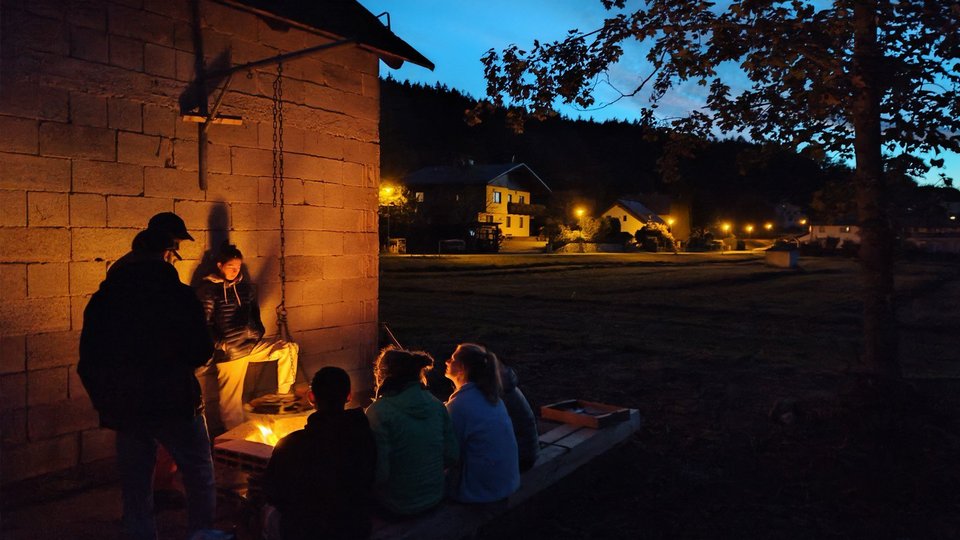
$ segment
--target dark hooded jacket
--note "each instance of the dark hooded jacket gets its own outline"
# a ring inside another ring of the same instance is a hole
[[[80,342],[78,373],[100,417],[102,427],[121,429],[176,419],[191,419],[202,411],[201,392],[193,371],[211,358],[213,347],[204,323],[202,307],[190,287],[182,283],[173,266],[158,259],[139,259],[130,261],[110,273],[86,306]]]
[[[368,538],[371,529],[370,514],[370,500],[376,465],[376,450],[372,433],[366,417],[360,408],[345,411],[315,412],[309,417],[305,429],[294,432],[281,440],[276,447],[263,477],[264,492],[268,501],[280,511],[282,536],[286,540]]]
[[[503,386],[503,393],[502,398],[511,420],[518,447],[521,470],[529,468],[536,460],[540,450],[537,421],[533,411],[527,399],[518,386],[518,378],[514,370],[508,366],[501,363],[501,378]]]
[[[216,349],[214,361],[219,362],[238,359],[249,354],[263,336],[265,331],[260,315],[256,291],[253,286],[242,279],[242,275],[230,283],[214,273],[206,277],[198,289],[198,295],[203,303],[206,321]]]

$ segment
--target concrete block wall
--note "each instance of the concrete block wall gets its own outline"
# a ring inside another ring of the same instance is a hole
[[[179,100],[194,77],[195,53],[192,16],[189,0],[0,0],[0,312],[0,427],[2,431],[2,484],[33,478],[113,455],[113,433],[102,430],[76,373],[78,341],[84,307],[111,263],[126,252],[134,235],[156,212],[173,211],[182,216],[197,241],[184,243],[177,268],[184,283],[196,282],[204,255],[227,239],[242,249],[251,279],[259,285],[262,314],[269,333],[275,329],[275,307],[279,301],[279,210],[272,205],[272,89],[276,67],[236,74],[221,113],[243,116],[243,126],[212,125],[208,143],[208,190],[198,188],[197,125],[179,121]],[[379,179],[379,117],[378,58],[353,46],[328,51],[284,65],[287,318],[308,375],[326,364],[347,368],[358,391],[371,387],[370,364],[376,352],[378,277],[376,204]],[[204,56],[208,66],[225,60],[234,65],[331,41],[328,37],[294,26],[285,29],[229,4],[204,0],[200,6]]]

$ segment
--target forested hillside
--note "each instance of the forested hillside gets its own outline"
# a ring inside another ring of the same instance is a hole
[[[598,210],[622,195],[661,192],[688,199],[692,203],[695,224],[706,224],[720,218],[768,220],[772,216],[773,206],[783,201],[806,207],[828,180],[845,178],[850,172],[844,167],[822,164],[790,152],[760,148],[739,139],[708,143],[696,152],[694,157],[681,162],[678,179],[667,182],[656,165],[663,152],[662,134],[636,123],[613,121],[599,123],[558,118],[528,122],[522,135],[514,133],[505,123],[503,114],[487,114],[480,124],[470,127],[465,120],[465,112],[473,107],[476,100],[454,89],[401,83],[388,79],[382,81],[381,148],[382,177],[395,180],[424,166],[454,164],[467,160],[482,163],[526,162],[555,191],[554,199],[576,199]]]

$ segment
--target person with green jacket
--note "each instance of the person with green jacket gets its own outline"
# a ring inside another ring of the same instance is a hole
[[[434,363],[429,354],[387,347],[379,355],[375,364],[376,399],[366,410],[377,448],[377,464],[375,493],[379,502],[390,513],[400,516],[414,515],[434,507],[443,499],[445,491],[445,469],[457,463],[459,450],[445,406],[424,388],[424,371]]]

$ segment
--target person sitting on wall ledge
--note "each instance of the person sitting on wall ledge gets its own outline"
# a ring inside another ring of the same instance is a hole
[[[198,295],[203,304],[208,328],[215,343],[213,362],[200,376],[205,379],[204,384],[207,419],[213,433],[218,434],[242,424],[245,420],[242,398],[244,382],[248,364],[252,362],[277,361],[278,394],[288,394],[295,381],[299,348],[297,344],[277,338],[265,340],[255,286],[243,280],[242,270],[243,257],[239,249],[225,241],[215,256],[218,272],[207,276],[198,288]],[[213,378],[215,378],[218,397],[215,401],[212,396]]]
[[[362,409],[344,409],[350,399],[351,385],[349,375],[341,368],[325,367],[316,372],[311,383],[310,397],[317,411],[309,416],[305,429],[296,431],[279,441],[264,473],[263,480],[264,493],[269,504],[265,513],[265,539],[302,540],[319,538],[342,539],[368,538],[371,530],[370,499],[376,464],[376,449],[372,432]]]

